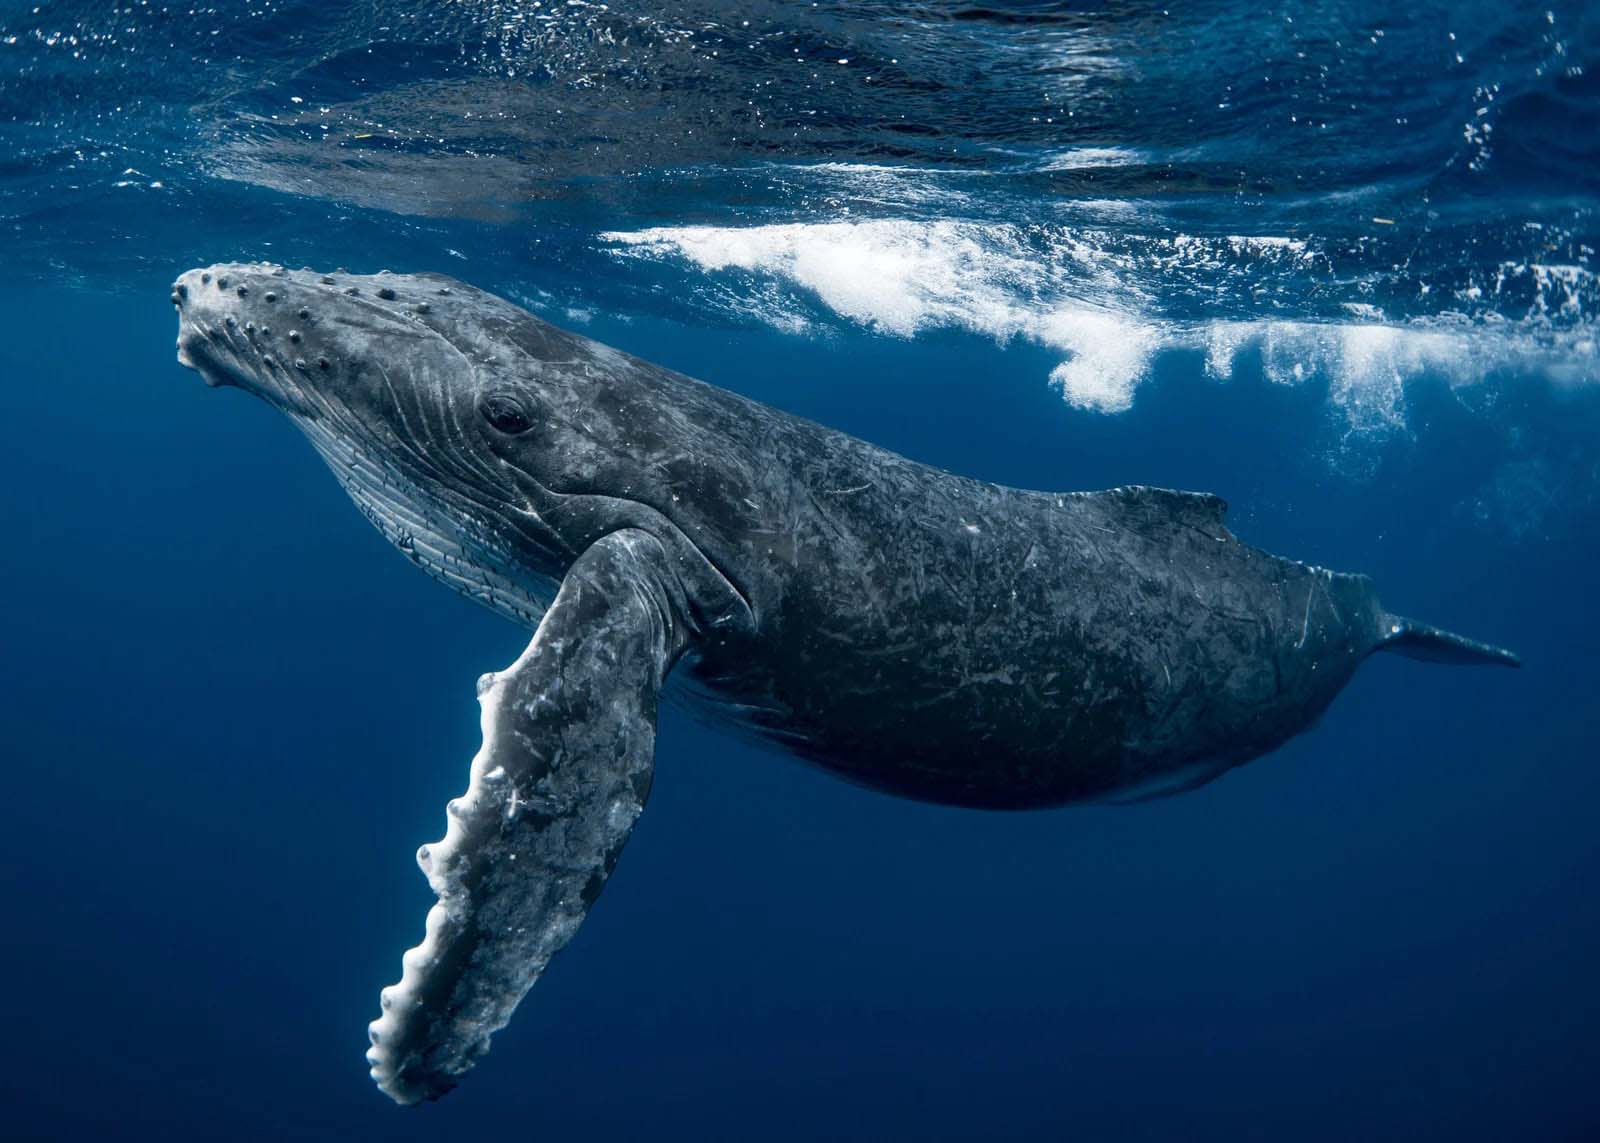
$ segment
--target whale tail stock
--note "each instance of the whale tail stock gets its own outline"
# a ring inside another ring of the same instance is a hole
[[[1380,640],[1374,650],[1394,652],[1416,660],[1457,665],[1490,665],[1510,667],[1521,667],[1521,658],[1511,651],[1399,616],[1385,615],[1382,619]]]

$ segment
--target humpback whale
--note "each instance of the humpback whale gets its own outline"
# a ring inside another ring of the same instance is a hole
[[[171,289],[179,317],[178,358],[214,386],[235,386],[270,402],[301,429],[369,521],[429,574],[534,632],[517,661],[479,680],[482,738],[464,795],[449,804],[445,836],[416,855],[438,899],[369,1031],[372,1077],[402,1104],[440,1096],[470,1067],[587,913],[612,871],[651,789],[657,704],[669,677],[684,699],[718,720],[858,784],[906,797],[995,810],[1136,799],[1188,790],[1280,745],[1318,719],[1366,656],[1380,650],[1444,662],[1517,665],[1512,653],[1386,612],[1370,580],[1272,556],[1233,537],[1219,497],[1143,486],[1075,493],[1020,490],[945,472],[562,330],[500,298],[437,274],[324,274],[263,264],[223,264],[184,273]]]

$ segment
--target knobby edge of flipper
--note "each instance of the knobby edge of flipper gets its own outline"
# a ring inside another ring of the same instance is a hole
[[[402,1105],[440,1098],[481,1057],[555,954],[571,939],[602,889],[645,803],[652,782],[656,709],[661,685],[688,640],[682,592],[657,539],[635,529],[604,536],[577,559],[523,655],[510,667],[479,680],[483,744],[474,757],[467,794],[449,803],[447,836],[418,850],[417,860],[438,898],[427,915],[424,941],[404,954],[402,979],[382,991],[382,1015],[369,1026],[371,1075],[381,1090]]]
[[[1507,649],[1476,640],[1401,616],[1385,615],[1382,620],[1380,640],[1374,650],[1392,652],[1415,660],[1455,665],[1521,667],[1522,661],[1519,655]]]

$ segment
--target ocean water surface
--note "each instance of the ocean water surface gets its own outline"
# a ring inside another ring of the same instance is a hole
[[[9,808],[0,849],[0,977],[11,985],[0,1059],[0,1139],[361,1140],[464,1138],[816,1140],[1600,1139],[1600,905],[1600,663],[1600,281],[1600,8],[1578,3],[791,3],[19,3],[0,2],[0,731]],[[208,389],[175,362],[169,282],[193,265],[236,259],[450,273],[605,342],[960,473],[1040,489],[1148,483],[1221,493],[1237,535],[1272,551],[1375,577],[1395,609],[1520,651],[1517,674],[1373,659],[1310,734],[1198,791],[1140,806],[992,815],[871,795],[663,712],[652,801],[602,901],[462,1087],[436,1106],[396,1109],[367,1080],[365,1029],[432,899],[411,854],[436,835],[478,742],[474,680],[516,658],[526,634],[414,573],[361,519],[299,435],[260,402]]]

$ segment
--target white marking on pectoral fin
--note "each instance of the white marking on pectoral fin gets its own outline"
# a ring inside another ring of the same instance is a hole
[[[491,762],[499,730],[501,702],[496,686],[511,676],[532,651],[532,646],[504,672],[483,674],[477,682],[482,745],[472,761],[466,794],[447,803],[447,829],[442,839],[419,847],[417,862],[439,900],[426,914],[424,939],[402,955],[402,980],[380,991],[382,1015],[368,1026],[371,1047],[367,1053],[371,1077],[383,1091],[400,1103],[416,1103],[430,1093],[414,1090],[400,1081],[405,1060],[398,1054],[407,1017],[424,1007],[422,995],[428,972],[438,961],[444,944],[462,928],[467,901],[461,877],[471,863],[465,851],[468,834],[467,822],[497,811],[507,785],[504,768]],[[482,1030],[481,1049],[486,1051],[489,1035],[503,1024]]]
[[[527,649],[511,667],[479,679],[482,744],[472,761],[467,791],[448,805],[445,837],[418,849],[417,861],[439,901],[428,912],[423,941],[404,955],[402,980],[381,992],[382,1013],[369,1027],[371,1075],[381,1089],[402,1104],[443,1095],[484,1051],[554,955],[570,940],[603,886],[641,812],[652,777],[656,697],[678,647],[670,598],[655,575],[661,550],[624,531],[598,542],[576,561]]]

